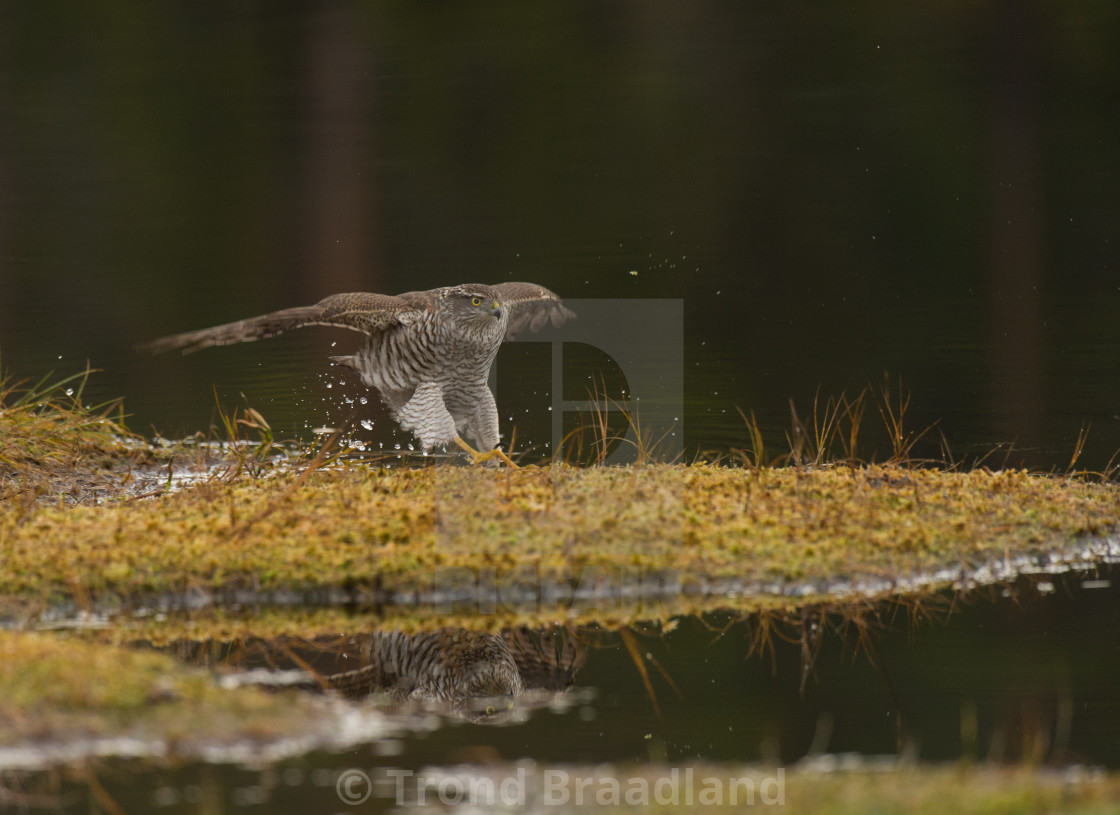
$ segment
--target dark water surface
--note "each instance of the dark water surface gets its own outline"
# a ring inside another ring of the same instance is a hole
[[[266,763],[97,760],[92,763],[106,790],[126,811],[197,812],[233,808],[272,812],[334,811],[341,806],[336,784],[345,773],[360,770],[380,783],[366,810],[385,811],[394,805],[395,790],[387,775],[390,770],[432,775],[466,764],[510,768],[527,759],[548,766],[636,766],[650,761],[677,768],[708,761],[731,766],[897,769],[918,761],[1120,768],[1120,712],[1114,679],[1120,669],[1120,568],[1028,577],[963,593],[945,592],[925,599],[811,607],[791,617],[713,615],[680,618],[674,625],[505,631],[502,635],[449,630],[415,634],[379,633],[338,638],[181,642],[167,649],[187,663],[263,683],[275,676],[315,694],[327,683],[359,709],[382,711],[393,718],[393,735],[340,752],[312,752]],[[434,701],[443,679],[467,663],[462,644],[487,653],[470,665],[514,663],[523,683],[505,702],[494,696],[474,696],[474,703]],[[27,792],[89,794],[50,775],[17,774]],[[359,683],[349,671],[375,666]]]
[[[512,699],[512,715],[487,695],[478,696],[495,709],[489,718],[467,704],[435,707],[451,726],[402,738],[400,759],[449,764],[473,750],[481,757],[559,762],[641,761],[659,757],[675,763],[701,760],[792,763],[817,753],[898,754],[924,760],[985,759],[1013,762],[1088,763],[1120,768],[1120,716],[1115,679],[1120,666],[1120,568],[1028,577],[963,593],[945,592],[918,600],[809,606],[796,615],[682,617],[670,625],[638,625],[622,633],[608,628],[510,629],[499,635],[445,629],[443,637],[457,642],[435,654],[431,634],[380,633],[335,639],[180,643],[168,650],[187,662],[222,671],[310,669],[357,702],[370,697],[369,673],[356,682],[354,669],[375,664],[382,673],[375,698],[386,710],[398,709],[390,691],[421,688],[417,695],[430,700],[449,665],[466,663],[461,640],[479,649],[503,638],[525,685]],[[650,679],[647,687],[626,640],[633,642]],[[424,666],[414,671],[394,670],[401,664]],[[492,665],[502,661],[492,650],[485,655]]]
[[[815,394],[851,393],[891,372],[911,394],[914,427],[938,420],[956,455],[1014,443],[1035,466],[1065,466],[1081,425],[1092,424],[1084,464],[1101,467],[1120,445],[1120,163],[1117,5],[992,2],[939,9],[715,4],[632,3],[450,9],[425,5],[172,3],[137,10],[82,4],[6,4],[0,12],[0,351],[3,367],[23,377],[97,366],[90,400],[124,396],[136,429],[175,436],[205,428],[213,416],[213,385],[227,406],[245,396],[286,437],[338,420],[337,374],[323,374],[330,341],[355,342],[319,329],[255,345],[152,360],[132,352],[135,342],[355,290],[398,292],[464,281],[533,280],[573,299],[668,298],[683,306],[683,416],[677,418],[686,451],[742,446],[746,440],[735,406],[754,411],[774,444],[782,444],[792,397],[805,412]],[[504,434],[540,411],[515,388],[500,394]],[[403,442],[374,405],[372,440]]]

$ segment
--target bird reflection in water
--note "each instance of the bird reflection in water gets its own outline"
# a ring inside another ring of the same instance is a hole
[[[322,677],[327,686],[353,698],[364,698],[382,692],[393,702],[438,702],[470,718],[495,716],[512,710],[514,699],[525,689],[517,666],[504,639],[498,635],[451,629],[409,636],[400,632],[377,632],[352,639],[360,667]]]
[[[353,700],[371,700],[394,710],[447,712],[475,722],[496,723],[509,719],[515,707],[532,708],[544,706],[573,685],[576,673],[583,667],[587,651],[571,631],[560,628],[541,631],[522,627],[497,634],[455,628],[413,634],[391,631],[325,639],[278,638],[273,640],[251,639],[225,643],[181,643],[175,648],[181,658],[193,663],[253,672],[253,684],[271,685],[269,677],[290,676],[291,669],[298,669],[296,685],[342,695]]]

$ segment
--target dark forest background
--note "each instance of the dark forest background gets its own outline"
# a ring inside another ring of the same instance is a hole
[[[890,372],[911,394],[914,426],[937,420],[956,453],[1013,442],[1038,467],[1065,464],[1082,425],[1092,424],[1084,463],[1101,466],[1120,445],[1120,7],[1112,2],[948,2],[933,5],[612,2],[507,4],[237,2],[0,4],[0,365],[20,377],[98,367],[89,399],[123,396],[134,429],[177,435],[209,422],[215,400],[245,397],[281,430],[299,433],[331,419],[322,358],[337,337],[301,336],[178,358],[146,359],[132,350],[141,340],[307,302],[343,290],[401,291],[465,281],[533,280],[572,298],[673,298],[685,303],[685,447],[726,449],[746,442],[736,406],[756,413],[769,434],[780,440],[791,396],[806,410],[815,394],[850,393]]]

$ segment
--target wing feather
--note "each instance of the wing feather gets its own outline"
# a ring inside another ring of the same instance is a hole
[[[312,325],[326,325],[346,328],[368,334],[373,334],[413,320],[421,313],[416,304],[397,297],[371,293],[358,292],[332,295],[311,306],[291,308],[214,327],[164,337],[141,346],[143,350],[158,353],[180,349],[184,354],[210,347],[253,341],[275,336],[285,331]]]
[[[537,332],[550,323],[555,327],[560,327],[567,321],[576,319],[576,314],[565,306],[555,293],[539,285],[522,282],[506,282],[492,286],[499,294],[503,302],[510,310],[506,339],[513,339],[526,328],[533,332]]]

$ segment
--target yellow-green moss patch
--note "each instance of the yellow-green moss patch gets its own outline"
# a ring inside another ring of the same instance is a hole
[[[824,772],[810,768],[782,769],[699,763],[686,768],[653,763],[627,766],[595,765],[561,765],[529,770],[529,789],[549,791],[529,801],[539,809],[558,803],[590,812],[662,812],[687,813],[755,810],[803,813],[807,815],[939,815],[948,811],[957,815],[1016,815],[1060,812],[1069,815],[1094,815],[1115,812],[1120,803],[1120,775],[1082,770],[1054,771],[988,766],[932,765],[875,769],[857,766],[850,771]],[[492,766],[472,768],[472,778],[486,777],[497,786],[504,778],[515,777],[516,767]],[[840,764],[839,760],[825,756],[819,764]]]
[[[966,567],[1010,556],[1065,551],[1082,539],[1111,532],[1120,514],[1120,488],[1017,471],[962,473],[891,467],[748,470],[698,465],[577,469],[561,467],[509,471],[452,467],[388,470],[359,466],[304,474],[290,472],[204,484],[158,498],[86,507],[0,505],[0,594],[25,600],[127,598],[239,587],[258,591],[339,588],[359,592],[419,592],[489,581],[512,597],[514,588],[570,583],[592,588],[598,579],[610,587],[672,573],[686,586],[707,578],[726,578],[742,585],[828,582],[868,576],[889,579],[944,567]]]
[[[163,745],[188,740],[194,744],[245,739],[268,740],[290,732],[316,732],[323,715],[314,698],[292,694],[275,694],[252,688],[222,689],[207,672],[187,668],[167,655],[150,651],[91,644],[73,637],[31,633],[0,632],[0,744],[37,742],[126,735],[139,739],[158,739]]]

